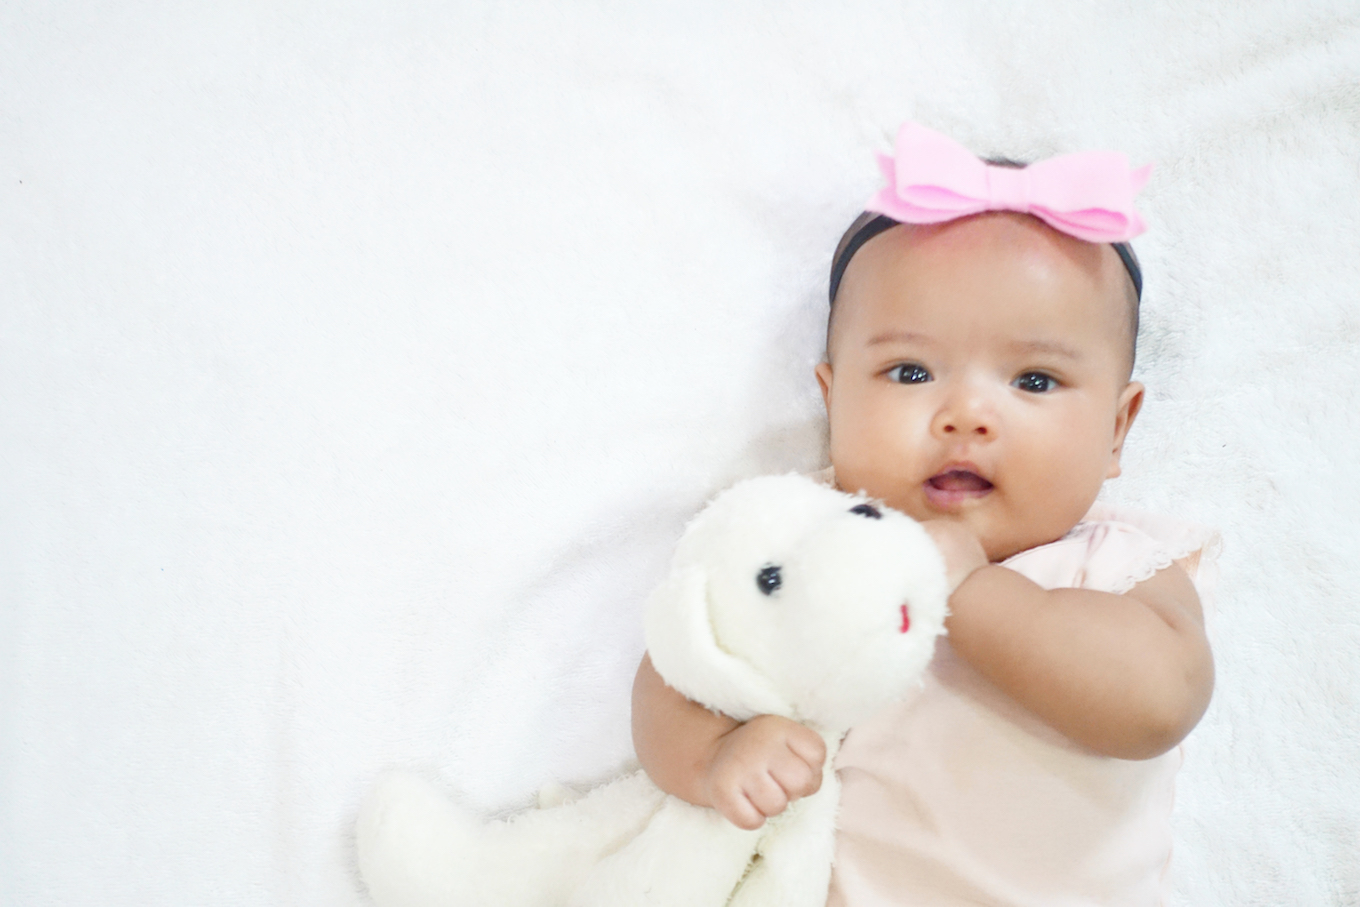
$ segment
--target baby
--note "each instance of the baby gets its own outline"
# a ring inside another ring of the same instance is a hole
[[[1200,719],[1210,699],[1214,672],[1196,582],[1207,590],[1209,532],[1185,523],[1095,504],[1102,482],[1119,475],[1123,442],[1145,398],[1142,384],[1131,381],[1141,276],[1125,240],[1142,229],[1131,199],[1146,177],[1115,154],[1073,155],[1018,169],[983,164],[942,136],[908,123],[899,135],[896,158],[884,161],[890,184],[844,237],[834,262],[826,359],[815,369],[830,420],[830,480],[843,490],[864,492],[923,522],[944,555],[952,590],[947,628],[920,693],[851,732],[837,759],[843,793],[831,905],[1149,905],[1158,903],[1170,849],[1169,816],[1179,743]],[[754,828],[818,787],[826,753],[818,734],[783,718],[763,715],[742,724],[698,706],[667,687],[644,657],[634,688],[633,727],[638,759],[659,787],[692,803],[714,807],[739,827]],[[1128,207],[1081,205],[1082,193],[1111,182]],[[1046,202],[1078,200],[1070,214]],[[919,185],[922,173],[938,175],[941,185]]]

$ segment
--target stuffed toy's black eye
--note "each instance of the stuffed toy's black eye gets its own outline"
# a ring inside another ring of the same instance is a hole
[[[857,505],[850,509],[850,513],[864,516],[873,519],[882,519],[882,514],[879,509],[867,503]]]
[[[764,595],[772,595],[782,584],[781,567],[773,565],[765,567],[757,574],[756,581],[757,586]]]

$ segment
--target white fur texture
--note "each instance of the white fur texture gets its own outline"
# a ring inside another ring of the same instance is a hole
[[[823,734],[832,758],[846,729],[917,685],[943,627],[947,593],[942,558],[918,523],[798,475],[750,478],[719,495],[686,528],[666,579],[648,601],[647,646],[660,676],[691,698],[739,718],[772,712],[805,722]],[[739,830],[716,813],[662,794],[638,771],[574,800],[485,824],[449,803],[442,791],[416,776],[399,772],[380,780],[361,807],[357,835],[358,862],[366,885],[377,907],[726,907],[816,907],[824,903],[830,875],[839,787],[830,756],[819,789],[755,831]]]
[[[0,2],[0,904],[362,906],[349,829],[370,779],[390,765],[428,766],[482,811],[524,807],[549,778],[579,786],[613,774],[629,754],[628,691],[643,645],[642,602],[661,577],[682,524],[714,491],[746,476],[825,466],[821,402],[811,371],[821,352],[827,263],[838,235],[880,181],[874,160],[906,116],[947,132],[981,153],[1024,157],[1114,147],[1157,166],[1140,202],[1151,230],[1134,242],[1148,272],[1137,375],[1150,390],[1108,498],[1211,524],[1224,531],[1214,704],[1189,741],[1177,791],[1172,907],[1360,903],[1360,557],[1360,354],[1360,18],[1355,0],[948,0],[564,4],[402,0],[38,3]]]

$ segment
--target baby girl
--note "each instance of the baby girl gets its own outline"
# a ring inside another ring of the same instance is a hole
[[[831,467],[826,480],[847,491],[861,491],[923,522],[943,552],[952,590],[947,627],[920,693],[851,732],[836,760],[843,790],[831,905],[1151,905],[1159,902],[1171,848],[1169,818],[1180,742],[1198,722],[1210,699],[1214,671],[1200,604],[1209,587],[1212,534],[1190,524],[1095,503],[1103,481],[1119,475],[1122,446],[1145,398],[1142,384],[1131,380],[1142,275],[1126,240],[1143,229],[1131,201],[1147,176],[1113,153],[1069,155],[1023,168],[980,162],[945,137],[908,123],[884,168],[890,182],[842,239],[833,264],[826,358],[816,370],[829,418]],[[692,803],[713,807],[741,827],[754,828],[818,787],[826,753],[817,733],[773,715],[740,723],[690,702],[664,684],[644,657],[634,689],[634,740],[643,767],[661,788]]]

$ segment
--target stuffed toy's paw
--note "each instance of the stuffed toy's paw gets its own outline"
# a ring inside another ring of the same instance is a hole
[[[453,805],[430,783],[408,775],[390,775],[377,785],[361,809],[358,832],[359,867],[377,907],[636,907],[811,907],[824,904],[829,880],[838,792],[832,760],[845,730],[915,687],[943,628],[947,591],[942,558],[923,529],[904,515],[797,475],[747,480],[719,495],[686,527],[667,577],[647,603],[646,634],[651,661],[667,683],[691,699],[743,721],[767,712],[802,722],[823,734],[829,747],[822,787],[755,831],[739,830],[716,813],[663,794],[641,771],[604,785],[582,797],[527,811],[502,822],[481,822]]]

